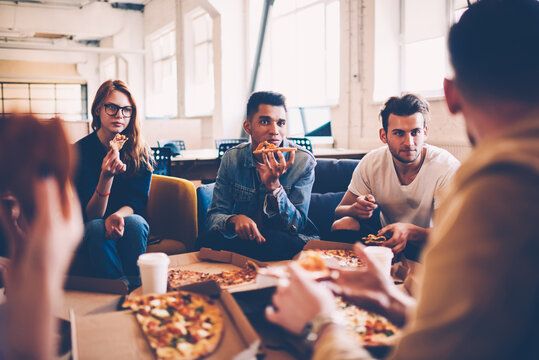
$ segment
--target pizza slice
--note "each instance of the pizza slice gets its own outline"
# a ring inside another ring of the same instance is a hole
[[[226,271],[219,273],[209,275],[209,279],[217,282],[221,288],[228,288],[232,286],[250,283],[255,282],[259,268],[258,265],[251,261],[247,261],[242,268],[238,270]]]
[[[279,152],[277,151],[286,152],[293,152],[297,150],[297,148],[291,147],[278,147],[266,141],[262,142],[262,144],[261,142],[253,152],[253,154],[258,154],[274,152]]]
[[[141,328],[150,345],[155,352],[158,359],[178,359],[182,360],[197,359],[211,354],[218,346],[223,334],[224,320],[221,310],[216,302],[208,296],[184,291],[179,291],[158,295],[148,295],[132,298],[124,303],[132,309]]]
[[[366,237],[364,237],[361,239],[365,245],[369,245],[378,246],[382,245],[386,240],[387,242],[387,238],[384,236],[383,235],[377,236],[373,234],[370,234]]]
[[[126,136],[119,133],[117,133],[113,139],[109,142],[111,148],[117,151],[120,151],[128,139]]]

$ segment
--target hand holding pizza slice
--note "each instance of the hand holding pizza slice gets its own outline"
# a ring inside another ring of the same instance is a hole
[[[117,133],[113,139],[109,142],[111,148],[115,150],[116,151],[120,151],[128,139],[126,136],[119,133]]]

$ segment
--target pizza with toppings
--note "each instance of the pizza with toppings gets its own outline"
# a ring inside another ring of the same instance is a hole
[[[221,288],[229,288],[233,286],[255,282],[258,270],[258,266],[253,261],[247,261],[241,269],[229,271],[225,271],[213,274],[202,272],[178,269],[170,269],[168,275],[168,287],[169,291],[178,290],[181,286],[194,283],[211,280],[216,281]]]
[[[352,334],[357,337],[358,341],[365,346],[375,346],[390,345],[394,344],[396,337],[399,333],[399,329],[383,316],[368,312],[359,308],[356,306],[347,302],[340,297],[336,296],[337,309],[343,316],[345,329]]]
[[[159,295],[148,295],[127,299],[122,306],[132,309],[141,328],[150,345],[155,352],[158,359],[176,359],[180,360],[193,359],[199,359],[212,353],[218,346],[224,330],[224,319],[221,311],[216,301],[207,296],[185,291],[178,291]]]
[[[253,154],[258,154],[274,152],[279,152],[277,151],[286,152],[293,152],[297,150],[297,148],[293,147],[278,147],[273,144],[266,141],[259,143],[257,147],[253,152]]]
[[[126,136],[119,133],[117,133],[113,139],[109,142],[111,148],[117,151],[120,151],[128,139]]]
[[[307,270],[313,279],[318,280],[323,280],[332,277],[333,270],[330,268],[349,267],[358,267],[363,265],[352,249],[309,249],[301,252],[296,262],[302,267]],[[287,271],[285,266],[274,266],[259,270],[259,273],[263,276],[267,276],[275,278],[284,278],[288,277]]]
[[[361,239],[364,244],[367,245],[378,246],[382,245],[386,240],[387,242],[387,238],[384,236],[383,235],[377,236],[373,234],[370,234],[366,237],[364,237]]]
[[[209,280],[210,273],[201,272],[188,270],[176,269],[169,269],[168,274],[168,291],[174,291],[185,285],[201,282]]]

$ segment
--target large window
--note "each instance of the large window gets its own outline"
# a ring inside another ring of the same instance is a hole
[[[187,14],[185,20],[185,88],[190,90],[185,92],[185,116],[196,116],[211,115],[214,108],[214,80],[213,29],[213,21],[210,15],[204,10],[199,8],[192,11]]]
[[[176,40],[175,29],[173,25],[168,25],[147,38],[147,45],[150,50],[150,63],[149,72],[147,80],[148,85],[147,90],[146,113],[148,118],[173,118],[177,116],[177,76],[176,53]]]
[[[375,78],[374,100],[381,101],[390,96],[403,92],[416,92],[428,97],[443,95],[443,79],[449,72],[449,64],[446,47],[448,27],[458,19],[466,7],[467,2],[463,0],[377,0],[375,4]]]
[[[325,106],[337,104],[339,96],[340,34],[339,0],[287,0],[274,2],[268,25],[257,85],[257,90],[265,90],[269,89],[283,93],[287,98],[288,105],[301,107],[312,106]],[[251,17],[260,18],[261,8],[252,6]],[[257,29],[250,34],[258,35],[259,21],[250,27]]]
[[[87,86],[83,84],[43,83],[5,82],[0,82],[1,108],[3,114],[7,114],[15,112],[29,112],[41,118],[49,118],[57,116],[67,121],[79,121],[88,119],[87,102]]]

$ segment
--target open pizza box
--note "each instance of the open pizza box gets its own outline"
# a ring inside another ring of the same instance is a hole
[[[414,268],[419,266],[420,264],[414,261],[405,258],[403,254],[400,258],[394,259],[391,269],[391,274],[396,284],[402,284],[408,277],[410,273]],[[312,240],[308,243],[307,243],[303,250],[314,249],[320,249],[324,250],[335,249],[348,249],[352,250],[355,244],[316,240]]]
[[[155,359],[156,357],[137,322],[134,314],[129,310],[77,317],[71,312],[72,334],[72,352],[74,360],[97,359],[101,360],[112,359]],[[217,300],[224,316],[224,329],[223,336],[216,350],[204,359],[254,359],[260,345],[260,339],[230,293],[225,290],[221,290],[215,282],[211,281],[203,283],[193,284],[182,287],[182,290],[190,291],[207,295]]]
[[[257,282],[265,285],[266,286],[275,286],[282,282],[282,278],[286,277],[286,266],[291,260],[278,262],[269,263],[266,269],[262,270],[257,277]],[[306,250],[349,250],[353,249],[353,244],[318,240],[314,239],[309,241],[304,247],[302,251],[297,254],[292,260],[296,261],[300,259],[304,256]],[[339,266],[338,262],[330,258],[324,260],[329,265],[337,267]],[[314,273],[313,276],[317,277]]]
[[[284,276],[285,266],[288,261],[272,264],[268,264],[268,266],[257,275],[257,283],[263,284],[266,286],[274,286],[278,285]],[[315,239],[308,242],[304,247],[302,251],[295,256],[292,260],[296,261],[302,258],[307,250],[353,250],[354,244],[320,240]],[[396,284],[402,284],[408,273],[409,260],[404,259],[404,262],[400,261],[392,265],[392,276]],[[331,267],[342,267],[338,260],[327,257],[324,257],[324,262]],[[316,273],[312,275],[316,278],[317,274]]]
[[[207,248],[201,248],[199,252],[195,252],[169,256],[170,262],[169,269],[177,269],[195,271],[209,273],[218,273],[226,271],[240,270],[249,261],[255,263],[260,269],[276,263],[285,263],[287,262],[263,262],[234,252],[222,250],[215,250]],[[258,280],[243,284],[234,285],[227,288],[228,292],[233,293],[254,290],[275,285],[260,282]],[[135,295],[140,289],[134,291]]]

